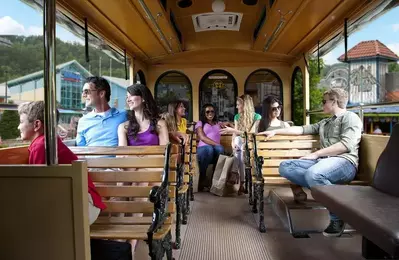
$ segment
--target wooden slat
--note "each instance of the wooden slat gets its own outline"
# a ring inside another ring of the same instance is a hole
[[[275,175],[279,176],[280,175],[279,173],[279,169],[278,167],[274,168],[269,168],[269,167],[267,168],[262,168],[262,175],[265,176],[271,175]]]
[[[186,193],[188,190],[188,185],[184,185],[180,190],[179,188],[179,193],[182,194]]]
[[[90,238],[115,239],[132,239],[143,240],[147,239],[147,232],[150,226],[151,225],[98,225],[94,224],[90,226]],[[156,240],[161,239],[171,230],[171,225],[165,224],[161,228],[152,238]]]
[[[265,159],[263,165],[263,167],[279,167],[280,163],[286,160],[272,159]]]
[[[186,173],[183,177],[183,181],[184,183],[188,183],[189,181],[189,175],[187,174]]]
[[[312,148],[316,149],[320,148],[320,143],[317,141],[304,141],[302,142],[259,142],[257,146],[258,150],[263,149],[312,149]]]
[[[105,186],[97,185],[96,188],[99,194],[103,197],[135,197],[148,198],[150,192],[152,188],[152,186],[119,186],[115,185],[111,186]],[[175,192],[176,188],[173,186],[169,186],[169,197],[174,198],[175,196]]]
[[[289,158],[296,158],[304,156],[309,154],[313,151],[309,150],[275,150],[269,151],[265,150],[261,150],[259,151],[258,152],[258,156],[269,157]]]
[[[96,225],[98,224],[99,225],[103,224],[108,225],[136,225],[151,224],[152,222],[152,216],[146,217],[114,217],[100,216],[98,218],[94,224]],[[165,220],[165,224],[172,224],[172,219],[173,218],[169,217]]]
[[[77,155],[164,155],[166,147],[165,145],[159,145],[157,146],[119,146],[115,147],[97,146],[84,147],[80,146],[69,146],[70,150],[74,152]],[[179,145],[173,144],[171,148],[171,154],[175,154],[179,152]]]
[[[276,135],[270,138],[266,138],[262,139],[264,137],[260,136],[257,136],[257,141],[268,140],[268,141],[285,140],[318,140],[320,139],[319,135],[300,135],[296,136],[284,135]]]
[[[68,148],[77,155],[164,155],[166,147],[165,145],[161,145],[157,146],[129,146],[107,147],[100,147],[102,146],[95,147],[88,147],[74,146]],[[178,145],[173,145],[171,149],[172,153],[177,153],[178,149]]]
[[[154,209],[154,204],[148,201],[104,201],[107,207],[103,212],[110,213],[153,213]],[[169,202],[168,207],[168,212],[170,213],[174,213],[175,211],[175,203],[173,202]]]
[[[138,158],[134,157],[132,158],[89,158],[85,159],[87,162],[89,168],[163,168],[165,159],[164,157],[142,157]],[[172,155],[170,159],[170,165],[169,163],[171,169],[175,169],[177,160],[177,155]]]
[[[163,171],[92,171],[88,173],[94,182],[160,182],[162,179]],[[169,171],[169,182],[174,182],[176,179],[176,171]]]

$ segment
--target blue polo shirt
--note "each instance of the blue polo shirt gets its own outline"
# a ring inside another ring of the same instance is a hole
[[[118,126],[127,120],[127,115],[126,111],[120,111],[115,108],[111,108],[102,115],[94,112],[91,112],[82,117],[79,121],[77,130],[76,143],[77,146],[118,146]]]

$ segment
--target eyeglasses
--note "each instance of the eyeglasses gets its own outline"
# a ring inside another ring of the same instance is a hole
[[[322,100],[322,104],[325,105],[326,104],[328,100]],[[328,99],[331,101],[336,101],[333,99]]]
[[[84,89],[82,90],[82,94],[83,94],[87,95],[92,93],[93,92],[98,90],[95,89]]]
[[[281,110],[281,106],[276,106],[278,107],[272,107],[272,109],[270,109],[274,112],[279,111]]]
[[[212,113],[213,115],[215,111],[213,110],[209,110],[204,112],[207,114],[211,114]]]

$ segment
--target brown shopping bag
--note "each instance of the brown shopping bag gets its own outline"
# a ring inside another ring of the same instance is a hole
[[[230,156],[220,155],[215,169],[212,181],[212,186],[210,192],[218,196],[226,196],[231,195],[237,192],[239,188],[239,184],[238,182],[239,178],[238,169],[238,163],[235,157]]]

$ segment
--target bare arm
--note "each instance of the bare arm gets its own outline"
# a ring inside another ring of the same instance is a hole
[[[196,129],[197,133],[197,134],[200,140],[207,144],[212,145],[220,145],[218,144],[211,139],[206,136],[204,132],[202,127],[199,127]]]
[[[250,133],[257,133],[258,131],[259,126],[260,122],[260,120],[256,120],[253,125],[250,131]]]
[[[169,142],[169,138],[168,131],[165,120],[159,120],[157,125],[158,127],[159,144],[161,145],[165,145]]]
[[[127,130],[125,126],[127,126],[128,122],[127,120],[126,122],[122,123],[118,126],[118,146],[127,146]]]
[[[278,135],[302,135],[303,133],[303,127],[299,126],[293,126],[293,127],[277,129],[278,130],[266,131],[265,131],[257,133],[257,135],[264,135],[268,137],[271,137],[277,134]]]

